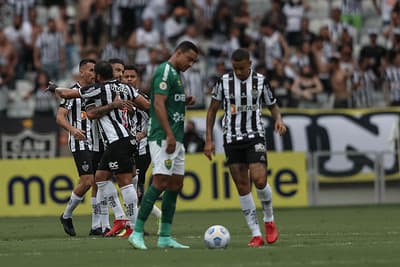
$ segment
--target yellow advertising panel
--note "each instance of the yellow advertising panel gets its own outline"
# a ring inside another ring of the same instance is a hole
[[[72,158],[60,158],[56,159],[42,159],[0,160],[1,175],[0,180],[0,216],[29,216],[58,215],[62,213],[68,200],[72,190],[78,181],[77,172]],[[224,154],[217,155],[214,161],[210,162],[204,155],[186,155],[186,172],[184,186],[177,203],[177,210],[195,210],[239,208],[240,206],[236,190],[228,172],[228,168],[224,166]],[[270,152],[268,156],[269,166],[269,182],[273,191],[273,202],[275,207],[299,207],[308,205],[306,163],[304,153],[276,153]],[[90,203],[90,191],[83,202],[74,212],[74,214],[90,214],[91,210]],[[252,191],[256,200],[255,190]]]

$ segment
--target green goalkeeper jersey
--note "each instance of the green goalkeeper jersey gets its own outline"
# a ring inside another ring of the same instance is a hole
[[[186,95],[185,94],[182,82],[180,77],[180,73],[176,71],[172,64],[168,62],[164,62],[156,69],[151,82],[151,96],[150,94],[151,101],[149,127],[148,141],[157,141],[161,144],[161,140],[166,140],[166,135],[164,130],[161,125],[154,108],[154,95],[157,94],[167,95],[166,106],[169,124],[174,134],[176,141],[183,143],[184,128]]]

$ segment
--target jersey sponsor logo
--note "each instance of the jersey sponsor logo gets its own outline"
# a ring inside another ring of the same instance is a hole
[[[87,161],[84,161],[81,167],[82,167],[82,170],[86,172],[89,170],[89,165]]]
[[[236,114],[237,112],[236,105],[232,104],[231,107],[231,112],[232,114]]]
[[[81,114],[81,119],[83,120],[87,119],[87,113],[84,111],[82,111]]]
[[[266,151],[265,146],[263,143],[258,143],[257,145],[256,143],[254,147],[255,151],[256,152],[264,152]]]
[[[172,164],[172,160],[170,159],[166,159],[164,162],[165,167],[169,170],[170,168],[171,170]]]
[[[175,94],[174,97],[175,102],[186,102],[186,95],[184,94]]]
[[[118,170],[119,168],[118,162],[110,162],[108,163],[110,170]]]
[[[167,83],[163,81],[164,82],[160,82],[159,87],[161,90],[166,90],[167,88]]]
[[[237,112],[255,111],[259,108],[258,107],[257,105],[246,105],[242,106],[237,106],[236,111]]]
[[[112,91],[122,93],[125,95],[129,95],[129,88],[126,86],[114,84],[113,83],[111,87]]]

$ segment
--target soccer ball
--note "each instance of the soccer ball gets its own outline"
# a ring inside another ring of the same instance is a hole
[[[226,248],[228,245],[230,241],[230,234],[228,230],[224,226],[220,225],[213,225],[208,228],[205,232],[204,237],[205,244],[207,248],[212,249]]]

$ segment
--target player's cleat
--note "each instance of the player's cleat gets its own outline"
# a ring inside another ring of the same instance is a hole
[[[161,229],[162,220],[161,219],[161,215],[157,220],[158,225],[157,234],[158,235],[160,235]]]
[[[264,245],[264,242],[261,236],[254,236],[250,241],[248,244],[249,247],[259,247]]]
[[[134,232],[129,236],[128,241],[134,248],[142,250],[147,250],[147,248],[144,242],[143,235],[143,233],[135,232]]]
[[[167,237],[160,236],[158,239],[157,246],[159,248],[171,248],[184,249],[189,248],[191,247],[178,243],[176,240],[169,236]]]
[[[274,221],[270,222],[266,222],[264,223],[265,227],[266,237],[266,241],[270,244],[271,244],[277,241],[278,237],[278,231],[276,226],[274,222]]]
[[[72,218],[63,219],[63,214],[61,214],[60,219],[59,217],[61,223],[63,226],[65,233],[66,233],[71,236],[76,236],[76,235],[72,221]]]
[[[121,231],[121,230],[125,229],[129,221],[128,219],[116,219],[114,222],[113,227],[103,236],[108,237],[110,237],[115,235]]]
[[[126,228],[121,231],[121,232],[117,234],[118,237],[123,238],[127,238],[132,234],[133,230],[130,226],[127,226]]]
[[[90,230],[89,235],[90,236],[102,236],[103,234],[102,229],[100,226],[99,228],[93,229]]]
[[[104,229],[102,233],[104,237],[110,230],[110,227],[109,229],[108,227]]]

